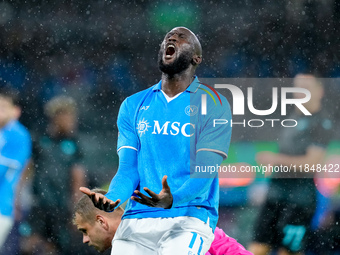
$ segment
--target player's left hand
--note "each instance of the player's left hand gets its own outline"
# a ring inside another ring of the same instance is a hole
[[[157,194],[149,189],[145,187],[144,191],[148,193],[151,197],[149,197],[143,194],[138,190],[135,190],[135,194],[139,196],[139,197],[132,196],[131,199],[139,203],[146,205],[150,207],[155,207],[167,209],[170,209],[172,205],[173,201],[173,197],[171,193],[170,188],[167,182],[167,176],[163,176],[162,181],[162,189],[159,194]]]

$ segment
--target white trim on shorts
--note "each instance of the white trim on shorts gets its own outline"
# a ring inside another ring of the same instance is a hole
[[[1,249],[6,240],[11,230],[14,223],[14,221],[11,217],[5,216],[0,214],[0,247]]]

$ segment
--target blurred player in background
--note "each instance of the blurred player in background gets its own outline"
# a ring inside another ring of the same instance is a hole
[[[313,180],[313,176],[316,171],[312,171],[290,175],[287,173],[275,173],[271,180],[266,200],[256,222],[254,232],[254,242],[250,246],[250,251],[257,255],[269,254],[272,249],[278,249],[278,254],[303,254],[305,250],[305,246],[308,239],[308,233],[316,207],[316,188]],[[294,86],[307,89],[311,94],[311,100],[303,105],[312,115],[308,116],[303,115],[297,107],[290,117],[298,122],[297,126],[293,128],[284,128],[279,138],[279,153],[266,152],[262,152],[257,155],[257,160],[258,164],[275,166],[280,165],[288,166],[293,165],[299,166],[301,165],[307,170],[312,167],[323,163],[328,143],[331,137],[332,122],[325,116],[325,112],[322,109],[322,100],[324,93],[324,88],[320,81],[313,74],[298,74],[294,79]],[[302,93],[295,93],[294,97],[299,98]]]
[[[18,93],[10,89],[0,88],[0,193],[1,197],[0,202],[0,251],[3,246],[5,248],[4,244],[14,222],[14,209],[17,186],[27,163],[28,163],[31,153],[31,138],[28,130],[17,120],[20,116],[21,112],[18,102]]]
[[[31,239],[32,246],[39,246],[36,242],[40,243],[44,239],[47,247],[43,247],[42,249],[59,251],[63,254],[76,254],[72,242],[72,225],[68,219],[72,214],[73,204],[77,201],[79,193],[79,187],[85,185],[85,171],[81,164],[82,160],[82,153],[78,143],[77,130],[77,110],[75,101],[72,98],[64,96],[57,96],[49,101],[45,106],[45,112],[49,120],[47,130],[45,134],[34,137],[34,144],[33,159],[35,168],[33,180],[33,204],[30,216],[30,224],[32,228],[33,235]]]
[[[109,212],[120,203],[130,198],[121,223],[114,237],[112,254],[206,254],[214,238],[213,230],[216,226],[218,218],[219,190],[217,175],[211,175],[207,178],[190,178],[190,173],[195,173],[195,166],[205,167],[220,165],[227,156],[232,129],[226,125],[213,126],[213,118],[231,119],[230,107],[226,99],[221,96],[221,104],[214,104],[212,99],[207,101],[208,115],[201,115],[201,95],[205,93],[199,88],[203,87],[194,74],[197,67],[202,62],[202,49],[199,41],[193,32],[183,27],[177,27],[167,33],[160,47],[159,56],[159,67],[162,72],[162,78],[159,83],[126,99],[121,106],[117,122],[119,131],[118,143],[119,169],[112,181],[107,196],[83,188],[82,191],[90,196],[97,207]]]
[[[73,222],[77,226],[78,230],[82,232],[83,236],[83,243],[92,246],[100,252],[102,252],[112,247],[112,241],[119,225],[124,211],[121,207],[116,208],[112,213],[100,210],[94,206],[91,200],[87,195],[83,195],[75,206],[75,210]],[[217,228],[215,230],[215,238],[209,250],[205,255],[251,255],[251,253],[245,250],[243,246],[236,242],[236,240],[227,236],[221,229]],[[98,189],[93,190],[93,192],[100,193],[105,195],[106,191]]]

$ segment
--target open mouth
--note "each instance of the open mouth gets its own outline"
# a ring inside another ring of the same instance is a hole
[[[166,49],[165,55],[167,56],[165,57],[172,57],[174,55],[175,51],[175,46],[173,45],[168,45]]]

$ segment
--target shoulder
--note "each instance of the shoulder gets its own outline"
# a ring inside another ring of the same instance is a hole
[[[9,138],[11,138],[17,141],[20,140],[20,141],[30,143],[31,141],[31,137],[29,132],[27,128],[24,126],[18,121],[13,121],[13,122],[9,124],[6,130],[7,136]]]
[[[120,108],[125,107],[128,109],[134,109],[140,105],[142,101],[146,98],[149,93],[151,93],[155,85],[154,85],[149,88],[136,93],[126,98],[123,102]]]
[[[29,130],[23,125],[19,122],[18,123],[18,127],[19,131],[22,136],[28,138],[26,139],[31,139],[31,136]]]
[[[146,95],[152,91],[155,85],[152,86],[146,89],[136,93],[126,98],[125,101],[134,102],[138,102],[143,99]]]

